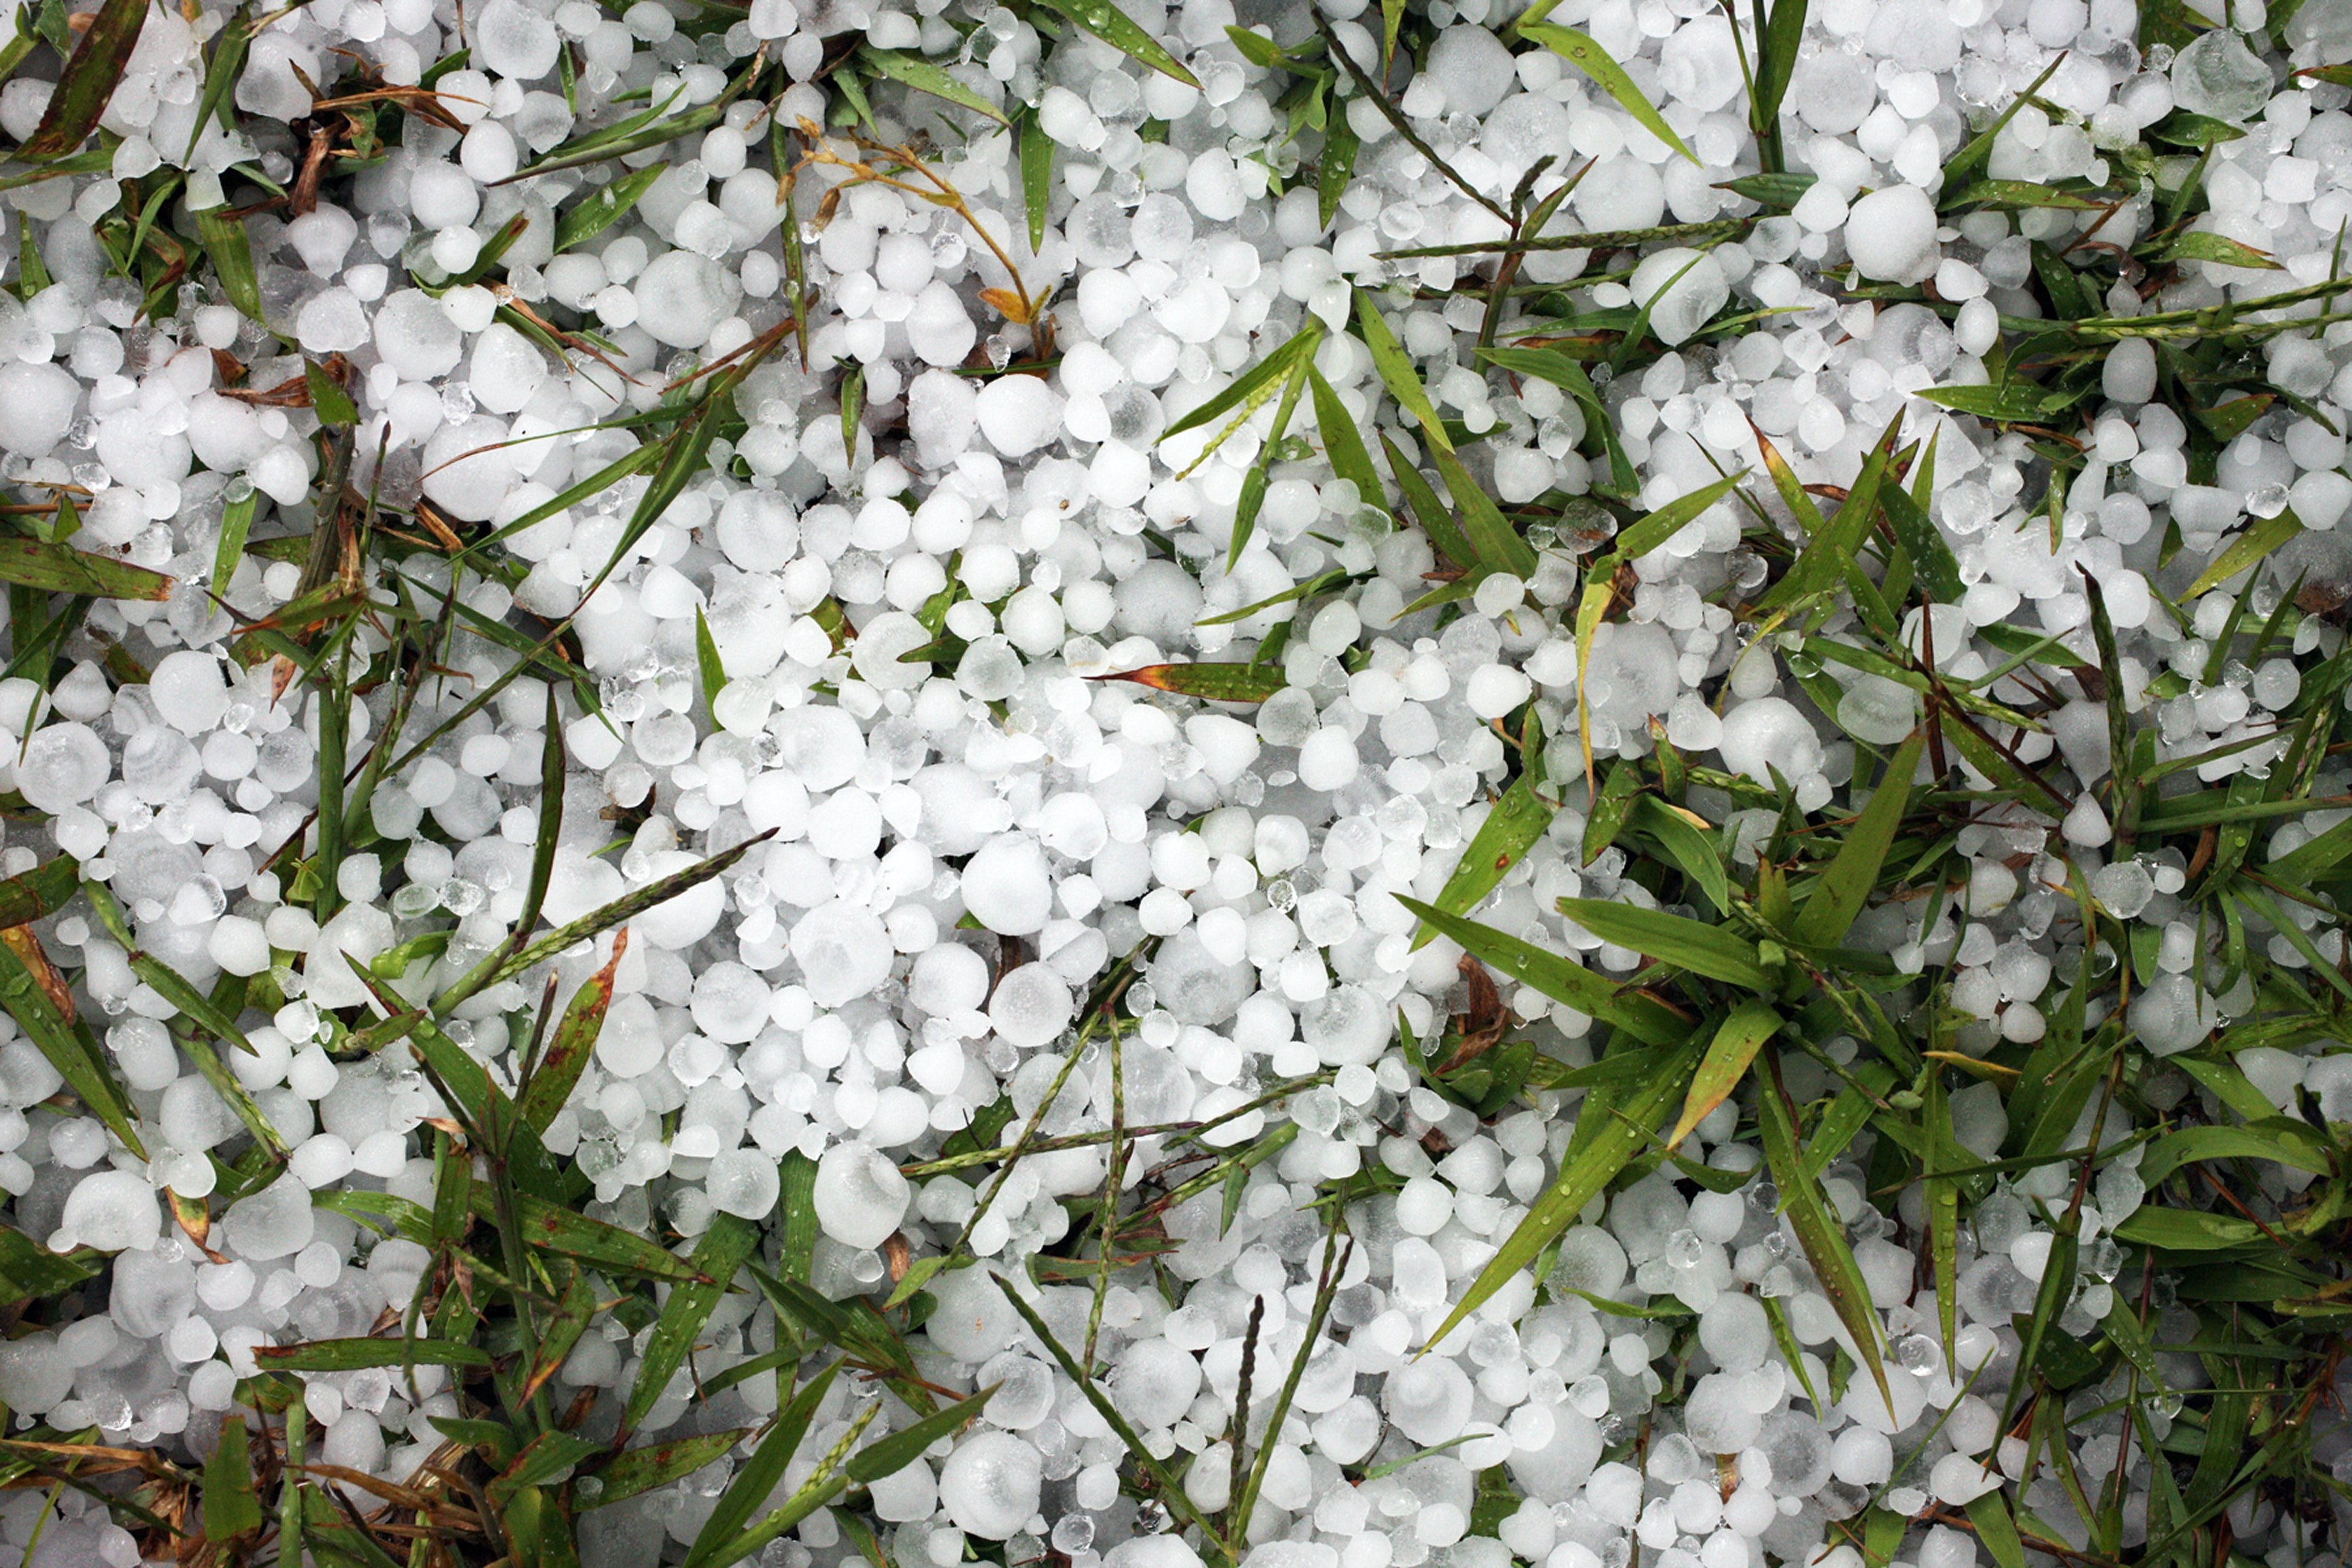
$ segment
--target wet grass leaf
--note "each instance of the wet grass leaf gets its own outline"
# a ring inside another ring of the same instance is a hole
[[[1700,1055],[1695,1045],[1675,1047],[1622,1102],[1604,1113],[1588,1104],[1577,1125],[1580,1135],[1585,1133],[1587,1121],[1600,1124],[1578,1147],[1572,1147],[1554,1184],[1543,1194],[1477,1276],[1428,1343],[1433,1346],[1521,1269],[1528,1268],[1576,1219],[1587,1204],[1611,1183],[1655,1136],[1657,1126],[1675,1100],[1685,1094]]]
[[[32,137],[17,149],[16,157],[27,162],[40,162],[75,152],[97,127],[121,78],[149,15],[148,0],[105,0],[69,58]]]

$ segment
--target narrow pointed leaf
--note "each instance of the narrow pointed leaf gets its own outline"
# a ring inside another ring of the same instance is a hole
[[[739,1215],[722,1212],[714,1217],[698,1243],[688,1263],[707,1279],[674,1287],[645,1347],[639,1369],[620,1423],[625,1432],[636,1429],[665,1393],[674,1374],[683,1366],[705,1324],[757,1246],[760,1227]]]
[[[1571,958],[1541,950],[1518,939],[1401,894],[1398,900],[1438,933],[1450,938],[1490,967],[1589,1016],[1653,1045],[1674,1045],[1689,1037],[1690,1026],[1667,1006],[1636,991],[1622,989]]]
[[[1175,694],[1236,703],[1260,702],[1284,689],[1286,682],[1280,668],[1241,663],[1191,663],[1157,665],[1091,679],[1125,680]]]
[[[832,1362],[794,1393],[778,1415],[767,1436],[735,1474],[698,1535],[688,1556],[689,1563],[698,1563],[716,1555],[732,1539],[738,1537],[780,1481],[804,1437],[816,1409],[830,1389],[843,1363]]]
[[[1106,0],[1042,0],[1048,8],[1061,14],[1139,63],[1193,88],[1201,87],[1198,79],[1149,33]]]
[[[224,1544],[236,1536],[260,1529],[263,1515],[256,1491],[250,1458],[248,1428],[242,1415],[232,1409],[221,1425],[217,1444],[204,1468],[203,1505],[203,1535],[205,1542]]]
[[[1536,790],[1533,772],[1524,770],[1489,811],[1436,899],[1435,907],[1448,915],[1465,916],[1488,895],[1549,827],[1557,811],[1557,804],[1544,799]],[[1424,923],[1413,941],[1416,949],[1438,935],[1437,928]]]
[[[1697,1047],[1686,1045],[1677,1048],[1621,1103],[1606,1113],[1589,1106],[1578,1121],[1578,1131],[1584,1134],[1588,1119],[1601,1123],[1578,1148],[1572,1148],[1557,1181],[1537,1202],[1479,1274],[1429,1342],[1433,1347],[1522,1268],[1526,1268],[1576,1220],[1587,1204],[1613,1180],[1654,1137],[1658,1122],[1686,1089],[1698,1058]]]
[[[1759,1128],[1768,1164],[1780,1193],[1781,1211],[1789,1219],[1829,1301],[1890,1407],[1892,1399],[1878,1339],[1880,1329],[1866,1284],[1846,1242],[1843,1227],[1832,1215],[1815,1180],[1804,1168],[1794,1116],[1781,1081],[1777,1053],[1767,1051],[1757,1099]]]
[[[47,161],[76,151],[97,127],[124,72],[148,17],[148,0],[105,0],[68,61],[32,137],[17,149],[15,157],[25,162]]]
[[[1678,1149],[1692,1131],[1728,1098],[1748,1072],[1762,1046],[1781,1026],[1780,1015],[1769,1005],[1759,1001],[1741,1004],[1718,1026],[1694,1074],[1680,1118],[1667,1141],[1668,1149]]]
[[[558,219],[553,249],[560,254],[583,245],[627,215],[653,184],[668,170],[667,162],[625,174],[583,197]]]
[[[857,51],[862,62],[879,75],[983,116],[1004,127],[1012,124],[1003,110],[940,65],[922,58],[864,44]]]
[[[1866,903],[1900,826],[1926,738],[1916,733],[1897,750],[1878,786],[1799,914],[1791,934],[1801,942],[1817,946],[1833,946],[1842,942]]]
[[[1676,967],[1749,990],[1769,991],[1777,985],[1778,976],[1765,968],[1756,944],[1730,931],[1662,911],[1602,900],[1562,899],[1559,910],[1599,938]]]
[[[1645,97],[1626,72],[1591,37],[1579,30],[1549,23],[1522,21],[1518,31],[1570,60],[1620,103],[1634,119],[1674,151],[1696,165],[1701,162]]]
[[[175,581],[168,575],[110,556],[79,550],[64,543],[20,537],[0,538],[0,582],[37,590],[122,600],[161,601],[168,597]]]

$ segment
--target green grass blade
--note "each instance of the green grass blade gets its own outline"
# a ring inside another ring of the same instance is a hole
[[[204,1467],[202,1519],[204,1538],[208,1542],[226,1543],[234,1537],[260,1529],[263,1514],[255,1488],[249,1451],[248,1427],[241,1415],[232,1410],[222,1424],[216,1447]]]
[[[556,1027],[550,1047],[520,1085],[517,1099],[517,1111],[524,1123],[541,1135],[568,1100],[592,1056],[614,994],[615,971],[625,950],[625,937],[616,939],[611,960],[575,992]]]
[[[740,1534],[781,1479],[803,1439],[815,1413],[843,1365],[837,1360],[824,1368],[799,1389],[779,1412],[772,1426],[730,1481],[688,1552],[690,1562],[712,1557],[731,1539]]]
[[[1123,680],[1173,694],[1234,703],[1260,703],[1284,689],[1287,682],[1280,669],[1254,664],[1224,662],[1198,662],[1146,666],[1138,669],[1089,678],[1099,680]]]
[[[1032,251],[1041,250],[1048,223],[1053,183],[1054,142],[1045,132],[1038,113],[1032,111],[1024,117],[1020,127],[1019,148],[1022,184]]]
[[[1008,128],[1012,121],[1002,110],[943,68],[929,59],[868,45],[858,47],[859,60],[879,75],[982,116]]]
[[[106,0],[69,58],[34,133],[14,154],[27,163],[46,162],[73,152],[97,129],[143,29],[148,12],[147,0]]]
[[[247,236],[242,220],[222,207],[197,213],[198,236],[217,282],[232,305],[250,320],[264,325],[258,281]]]
[[[666,1392],[672,1378],[683,1365],[698,1335],[760,1240],[760,1226],[738,1215],[722,1212],[715,1216],[695,1247],[689,1265],[707,1279],[675,1287],[645,1347],[639,1370],[625,1407],[620,1427],[625,1434],[636,1429]]]
[[[1791,933],[1798,942],[1815,946],[1833,946],[1842,942],[1867,902],[1900,827],[1925,742],[1924,735],[1915,734],[1893,756],[1878,787],[1840,846],[1839,850],[1799,914]]]
[[[1562,899],[1559,911],[1601,940],[1701,975],[1753,991],[1767,992],[1777,988],[1778,976],[1764,967],[1757,944],[1728,930],[1659,910],[1601,900]]]
[[[1522,20],[1517,26],[1518,33],[1553,50],[1576,66],[1613,98],[1650,132],[1696,166],[1701,162],[1645,97],[1626,72],[1591,37],[1579,30],[1539,21]]]
[[[1107,0],[1042,0],[1047,8],[1063,16],[1139,63],[1195,89],[1201,85],[1198,79],[1150,34]]]
[[[79,1021],[68,1020],[36,977],[16,940],[23,928],[11,928],[0,944],[0,1004],[96,1118],[142,1160],[147,1157],[135,1126],[135,1115],[127,1094],[116,1081],[101,1050]]]
[[[1537,794],[1534,773],[1524,769],[1490,809],[1433,903],[1436,909],[1449,915],[1466,916],[1489,894],[1542,836],[1556,814],[1557,805]],[[1438,934],[1436,927],[1424,923],[1414,938],[1413,947],[1422,947]]]
[[[1677,1149],[1696,1127],[1727,1100],[1747,1074],[1761,1047],[1782,1026],[1779,1013],[1768,1004],[1749,1001],[1734,1009],[1719,1025],[1694,1074],[1680,1117],[1667,1140],[1668,1150]]]
[[[1682,870],[1688,884],[1702,892],[1718,912],[1727,913],[1731,906],[1730,886],[1718,841],[1680,809],[1653,795],[1634,795],[1629,823],[1654,840]]]
[[[554,247],[559,255],[583,245],[626,216],[668,168],[667,162],[625,174],[591,193],[563,214],[558,220]]]
[[[1843,1228],[1830,1211],[1814,1179],[1804,1168],[1793,1112],[1781,1080],[1777,1054],[1767,1051],[1758,1098],[1759,1129],[1768,1163],[1780,1194],[1780,1204],[1828,1299],[1885,1399],[1893,1403],[1878,1341],[1881,1330],[1865,1283],[1847,1245]]]
[[[123,600],[161,601],[168,597],[175,580],[163,574],[112,557],[78,550],[64,543],[18,537],[0,538],[0,582],[47,592]]]
[[[1578,1131],[1583,1134],[1588,1120],[1601,1124],[1580,1148],[1572,1148],[1557,1181],[1537,1202],[1479,1274],[1428,1343],[1433,1346],[1520,1270],[1535,1264],[1538,1255],[1572,1225],[1586,1205],[1612,1181],[1654,1137],[1656,1127],[1676,1098],[1685,1093],[1700,1054],[1694,1045],[1676,1048],[1622,1103],[1605,1113],[1589,1104],[1579,1119]]]
[[[1690,1025],[1664,1005],[1636,991],[1622,990],[1573,959],[1541,950],[1506,933],[1469,921],[1417,900],[1399,895],[1399,901],[1437,932],[1451,939],[1491,968],[1595,1019],[1653,1045],[1673,1045],[1688,1038]]]
[[[1311,322],[1219,393],[1171,423],[1161,434],[1161,441],[1203,426],[1237,409],[1244,419],[1275,395],[1300,360],[1310,357],[1321,338],[1321,326]],[[1230,428],[1201,454],[1203,458],[1231,432]]]

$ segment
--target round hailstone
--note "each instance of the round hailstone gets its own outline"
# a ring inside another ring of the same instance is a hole
[[[232,1205],[221,1221],[219,1233],[222,1246],[247,1262],[255,1263],[292,1256],[310,1244],[314,1233],[315,1218],[310,1192],[297,1177],[289,1173],[260,1191]]]
[[[1666,345],[1679,344],[1697,332],[1729,299],[1729,285],[1713,254],[1685,247],[1669,247],[1643,259],[1628,284],[1637,303],[1649,307],[1651,330]]]
[[[1431,47],[1427,58],[1427,79],[1443,95],[1447,111],[1482,118],[1493,110],[1518,80],[1511,54],[1493,31],[1485,26],[1465,23],[1445,28]]]
[[[671,251],[651,261],[632,285],[638,309],[638,324],[661,343],[678,348],[698,348],[707,342],[717,325],[732,313],[741,296],[740,283],[734,275],[705,257],[690,251]]]
[[[481,68],[520,80],[534,80],[546,75],[555,66],[561,43],[553,24],[537,11],[514,0],[492,0],[478,12],[475,30],[475,62]]]
[[[775,1162],[754,1148],[721,1152],[711,1159],[705,1175],[705,1188],[715,1208],[751,1220],[764,1219],[773,1208],[780,1193],[780,1175]]]
[[[980,431],[1005,457],[1020,457],[1051,444],[1062,432],[1063,398],[1043,377],[1026,374],[1007,374],[990,381],[979,393],[975,409]]]
[[[1424,1447],[1449,1442],[1461,1436],[1472,1414],[1475,1392],[1468,1375],[1452,1359],[1431,1354],[1411,1362],[1388,1375],[1383,1392],[1383,1405],[1393,1426],[1414,1443]]]
[[[26,458],[46,457],[70,428],[80,387],[72,374],[58,364],[16,363],[0,368],[0,448]]]
[[[112,767],[106,746],[93,729],[77,722],[47,725],[26,742],[16,763],[16,788],[34,809],[52,814],[90,799],[108,780]]]
[[[1033,963],[1013,969],[997,986],[989,1006],[990,1020],[997,1035],[1019,1048],[1033,1049],[1052,1044],[1068,1027],[1076,1010],[1071,988],[1047,965]]]
[[[1022,1438],[1004,1433],[982,1433],[966,1438],[943,1464],[939,1479],[940,1501],[956,1526],[971,1535],[995,1541],[1006,1540],[1024,1529],[1037,1510],[1041,1496],[1043,1459],[1037,1448]]]
[[[632,935],[662,949],[675,951],[689,947],[710,932],[725,911],[726,886],[714,877],[669,898],[639,914],[631,923]],[[662,851],[646,857],[648,883],[677,873],[698,863],[697,856],[683,850]]]
[[[810,995],[821,1007],[838,1007],[869,993],[887,976],[895,952],[883,921],[865,906],[836,898],[808,910],[793,926],[789,943]]]
[[[396,371],[404,381],[429,381],[457,367],[465,348],[462,331],[438,301],[418,289],[403,289],[393,294],[377,306],[373,329],[374,341],[383,362]]]
[[[162,1232],[162,1219],[154,1191],[145,1180],[124,1171],[104,1170],[81,1177],[67,1198],[60,1221],[60,1235],[52,1240],[54,1249],[64,1251],[79,1246],[110,1253],[130,1249],[143,1250],[152,1247]]]
[[[960,880],[965,908],[987,928],[1004,935],[1029,936],[1043,930],[1050,914],[1053,889],[1051,875],[1044,852],[1027,835],[1009,832],[993,837],[967,861]]]
[[[1160,1005],[1181,1024],[1213,1027],[1230,1020],[1257,987],[1257,972],[1244,958],[1228,963],[1218,958],[1204,945],[1197,925],[1189,925],[1163,942],[1145,973]]]
[[[460,423],[445,425],[427,440],[423,454],[425,475],[422,487],[427,498],[459,521],[487,521],[519,479],[514,453],[506,444],[509,431],[505,422],[489,415],[478,415]]]
[[[1767,784],[1774,768],[1790,784],[1818,773],[1822,765],[1822,748],[1809,721],[1798,709],[1783,699],[1768,697],[1744,701],[1725,716],[1719,745],[1727,771]]]
[[[858,1250],[874,1249],[899,1228],[910,1199],[910,1185],[888,1157],[864,1142],[839,1142],[830,1147],[820,1159],[813,1187],[813,1205],[824,1234],[840,1245]]]
[[[1848,252],[1861,276],[1873,280],[1906,283],[1922,282],[1934,273],[1941,258],[1937,238],[1937,220],[1934,205],[1925,192],[1911,184],[1896,184],[1875,190],[1853,203],[1846,219],[1845,237]]]

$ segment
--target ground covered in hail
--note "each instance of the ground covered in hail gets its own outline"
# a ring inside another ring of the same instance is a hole
[[[37,1],[0,35],[0,1557],[37,1567],[626,1568],[2341,1568],[2352,1523],[2352,952],[2351,0],[474,0]]]

